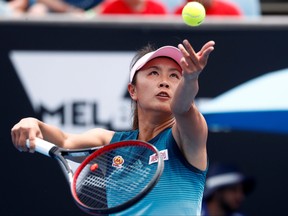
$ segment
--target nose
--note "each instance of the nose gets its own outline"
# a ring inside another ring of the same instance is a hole
[[[165,81],[161,81],[163,82],[160,82],[159,87],[161,88],[165,87],[163,88],[169,88],[169,84]]]

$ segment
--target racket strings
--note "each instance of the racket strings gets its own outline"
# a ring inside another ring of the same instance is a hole
[[[84,204],[90,207],[98,208],[102,208],[106,206],[107,206],[106,191],[106,189],[105,170],[103,169],[106,165],[108,160],[106,155],[104,155],[100,157],[91,161],[91,163],[86,165],[86,166],[82,171],[80,175],[77,180],[77,185],[76,185],[79,198]],[[98,164],[98,168],[94,171],[90,171],[90,166],[94,164]],[[97,200],[97,202],[94,201]]]
[[[133,198],[143,190],[153,177],[156,172],[157,165],[153,164],[149,165],[149,157],[155,153],[151,150],[140,146],[126,148],[122,148],[104,153],[104,154],[92,160],[82,171],[78,177],[76,187],[79,199],[86,205],[92,208],[101,208],[106,205],[110,208],[117,206]],[[92,172],[90,169],[91,165],[97,164],[98,168]]]
[[[81,188],[81,193],[79,196],[79,197],[83,202],[86,205],[90,207],[99,208],[103,208],[107,207],[107,202],[106,195],[105,191],[99,190],[91,190],[91,187],[87,188],[85,188],[85,186]],[[95,205],[95,200],[97,200],[97,205]]]

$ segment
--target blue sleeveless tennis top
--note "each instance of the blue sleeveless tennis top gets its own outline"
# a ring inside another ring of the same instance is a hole
[[[194,216],[201,215],[201,206],[207,170],[202,171],[189,164],[183,156],[178,147],[176,142],[173,137],[171,128],[168,128],[149,141],[152,144],[157,147],[164,159],[165,164],[163,173],[155,187],[141,200],[133,206],[128,209],[116,214],[117,216],[121,215],[130,216],[156,216],[160,215],[171,216],[182,216],[180,215]],[[133,131],[125,132],[116,132],[112,138],[111,143],[126,140],[136,140],[139,132],[137,129]]]

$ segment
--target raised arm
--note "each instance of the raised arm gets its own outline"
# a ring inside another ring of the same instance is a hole
[[[206,65],[210,54],[214,49],[214,42],[210,41],[204,45],[200,51],[196,53],[188,41],[184,39],[183,44],[179,44],[178,48],[180,49],[183,55],[181,62],[183,76],[177,88],[171,104],[171,108],[176,120],[176,123],[173,128],[173,134],[183,154],[190,163],[196,167],[203,170],[206,169],[207,163],[206,144],[208,131],[206,121],[195,105],[194,100],[199,90],[198,79],[200,74]]]

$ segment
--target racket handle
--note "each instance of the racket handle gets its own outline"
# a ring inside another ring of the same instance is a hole
[[[52,148],[56,146],[56,145],[53,144],[49,142],[39,138],[36,138],[35,141],[35,151],[37,151],[37,152],[45,155],[50,157],[50,153],[49,152]],[[28,138],[26,141],[26,145],[29,149],[30,146],[30,143]]]

